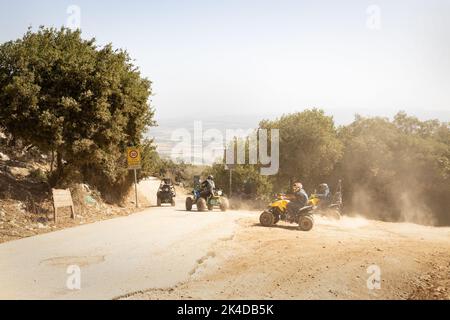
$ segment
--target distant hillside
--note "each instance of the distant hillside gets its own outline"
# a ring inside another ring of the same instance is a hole
[[[203,133],[210,129],[217,129],[222,133],[225,140],[226,129],[242,129],[244,130],[257,128],[259,123],[264,117],[259,118],[254,116],[247,115],[237,116],[219,116],[215,117],[208,115],[205,116],[193,117],[184,117],[168,119],[163,119],[157,120],[159,126],[155,127],[152,127],[147,134],[148,137],[154,138],[157,145],[157,150],[162,157],[171,157],[173,149],[179,142],[172,140],[172,134],[179,129],[186,129],[190,134],[193,142],[194,136],[194,126],[196,121],[201,121],[201,125]],[[211,163],[216,159],[205,159],[206,163]],[[199,155],[194,155],[195,161],[199,161]]]

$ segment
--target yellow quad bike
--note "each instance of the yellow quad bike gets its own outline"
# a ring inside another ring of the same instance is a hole
[[[290,201],[288,196],[280,193],[277,197],[260,216],[260,223],[264,226],[271,226],[277,223],[281,220],[293,223],[298,223],[301,230],[306,231],[311,230],[314,224],[313,214],[317,214],[322,216],[331,217],[338,220],[341,218],[342,200],[340,182],[339,183],[339,188],[333,198],[332,204],[321,204],[321,199],[314,194],[310,197],[306,206],[302,208],[293,216],[289,216],[287,213],[287,205]]]
[[[260,214],[260,221],[261,225],[268,227],[273,225],[277,223],[281,220],[291,223],[296,223],[299,225],[299,229],[303,231],[309,231],[313,228],[314,224],[314,220],[312,216],[314,207],[313,205],[308,205],[302,208],[296,213],[292,215],[287,214],[287,206],[290,201],[286,195],[280,194],[273,202],[269,204],[268,208]]]

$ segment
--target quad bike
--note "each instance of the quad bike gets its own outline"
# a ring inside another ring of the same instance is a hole
[[[312,216],[313,212],[314,206],[308,205],[304,207],[299,209],[295,214],[288,214],[287,210],[287,206],[290,201],[285,195],[278,195],[276,200],[270,204],[266,210],[260,214],[260,221],[261,225],[269,227],[277,223],[281,220],[291,223],[297,223],[301,231],[309,231],[313,228],[314,224],[314,220]]]
[[[170,206],[175,206],[175,201],[176,193],[174,188],[170,179],[163,179],[157,193],[157,206],[161,206],[164,203],[169,203],[172,205]]]
[[[288,196],[281,194],[276,198],[260,216],[260,223],[264,226],[270,226],[277,223],[281,220],[292,223],[298,223],[301,230],[308,231],[312,229],[314,222],[313,215],[317,215],[331,217],[337,219],[341,219],[342,199],[342,192],[341,181],[339,181],[338,190],[332,198],[331,204],[324,203],[321,199],[314,195],[309,198],[307,205],[299,210],[296,214],[290,216],[287,212],[287,206],[290,201]]]
[[[342,205],[337,203],[330,203],[332,204],[323,203],[324,201],[319,198],[314,194],[309,198],[308,205],[312,205],[314,208],[314,213],[321,216],[331,218],[338,220],[342,219],[341,218],[341,209]]]
[[[216,207],[220,208],[220,210],[224,212],[229,209],[229,202],[227,198],[223,196],[222,190],[214,190],[214,194],[210,196],[206,199],[200,195],[200,191],[197,189],[193,189],[192,196],[186,197],[186,210],[191,211],[194,204],[196,205],[198,211],[203,212],[208,210],[211,211]]]
[[[315,207],[315,213],[321,216],[328,217],[338,220],[340,220],[342,215],[343,202],[342,199],[342,183],[340,179],[337,188],[337,192],[333,195],[329,201],[321,200],[317,195],[313,194],[308,201],[308,205],[311,205]]]

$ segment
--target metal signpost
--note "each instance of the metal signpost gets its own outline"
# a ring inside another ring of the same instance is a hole
[[[232,196],[232,172],[236,165],[234,164],[226,164],[225,167],[225,169],[229,171],[229,193],[228,197],[231,198]]]
[[[128,148],[127,149],[127,157],[128,169],[130,170],[134,170],[135,195],[135,199],[136,207],[137,209],[139,206],[138,202],[137,181],[137,174],[136,170],[141,169],[141,156],[140,149],[137,147],[130,147]]]

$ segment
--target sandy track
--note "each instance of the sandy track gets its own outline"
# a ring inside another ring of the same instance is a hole
[[[154,207],[133,215],[99,222],[0,244],[0,299],[110,299],[133,292],[150,288],[169,287],[184,281],[195,271],[199,263],[208,256],[210,247],[216,242],[222,239],[229,239],[233,234],[237,225],[235,221],[247,215],[245,213],[229,212],[225,214],[219,212],[209,213],[185,212],[181,194],[177,207]],[[71,274],[67,274],[69,266],[78,266],[81,271],[81,290],[70,290],[66,284]],[[140,185],[140,191],[151,199],[155,198],[158,181],[152,180]]]
[[[218,242],[211,250],[211,257],[205,261],[188,282],[162,290],[151,290],[131,296],[132,299],[399,299],[418,298],[449,299],[450,259],[450,228],[435,228],[402,223],[386,223],[366,220],[361,218],[345,218],[340,222],[318,219],[317,224],[311,232],[300,232],[290,225],[280,225],[274,228],[264,228],[255,223],[256,218],[241,220],[241,228],[231,240]],[[369,277],[368,268],[373,265],[379,266],[381,273],[381,289],[368,290],[367,283]]]
[[[17,299],[109,299],[116,298],[139,299],[364,299],[450,298],[450,228],[436,228],[407,224],[370,221],[360,218],[345,218],[339,222],[319,219],[311,232],[299,232],[295,226],[281,224],[273,228],[265,228],[258,225],[258,212],[241,211],[197,213],[184,211],[184,195],[180,193],[176,207],[148,208],[141,213],[0,244],[0,298]],[[81,268],[81,290],[67,289],[67,268],[73,264]],[[380,266],[381,274],[381,290],[367,289],[368,268],[372,265]],[[140,192],[154,201],[158,180],[150,180],[140,184]]]

